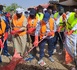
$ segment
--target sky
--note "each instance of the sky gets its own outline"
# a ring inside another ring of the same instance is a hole
[[[19,4],[17,5],[24,7],[22,8],[27,8],[32,6],[36,6],[40,4],[48,3],[50,1],[48,0],[0,0],[0,4],[4,5],[5,4],[7,6],[11,5],[13,3]]]

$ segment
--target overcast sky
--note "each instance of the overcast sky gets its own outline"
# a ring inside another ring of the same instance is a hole
[[[16,3],[24,8],[27,8],[31,6],[36,6],[40,4],[48,3],[50,1],[48,0],[0,0],[0,4],[5,5],[3,4],[8,5],[9,5],[13,3]]]

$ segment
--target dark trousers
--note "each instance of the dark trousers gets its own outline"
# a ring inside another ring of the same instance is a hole
[[[7,40],[6,40],[4,44],[3,52],[5,56],[6,54],[7,56],[8,51]]]
[[[31,52],[34,57],[36,56],[36,51],[37,53],[36,48],[36,46]],[[35,36],[30,35],[32,41],[32,45],[33,44],[35,40]]]
[[[51,57],[55,48],[54,44],[55,40],[55,37],[48,39],[44,39],[39,45],[40,52],[39,50],[40,55],[40,59],[42,59],[44,56],[44,50],[46,42],[48,45],[48,51],[49,57]]]
[[[7,40],[4,42],[3,53],[3,54],[7,56],[8,52]],[[3,37],[1,39],[3,42]]]
[[[64,36],[64,32],[61,32],[58,34],[59,40],[60,49],[63,50],[63,46]]]
[[[59,41],[59,45],[61,50],[63,50],[63,46],[64,36],[64,32],[59,32],[61,33],[55,32],[55,38],[56,36],[55,45],[57,44],[57,41]]]

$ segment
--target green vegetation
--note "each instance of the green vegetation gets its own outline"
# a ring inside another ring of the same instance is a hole
[[[15,3],[13,3],[9,6],[6,6],[5,9],[6,12],[9,12],[13,10],[13,11],[17,10],[15,9],[21,6],[19,6]]]

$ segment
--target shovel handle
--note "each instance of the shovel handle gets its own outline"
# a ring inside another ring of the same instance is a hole
[[[1,47],[0,56],[2,53],[3,47],[2,49]]]
[[[36,47],[34,46],[28,50],[29,51],[25,53],[24,56],[26,56]],[[40,40],[38,44],[46,38],[48,36],[46,36],[44,37]]]

